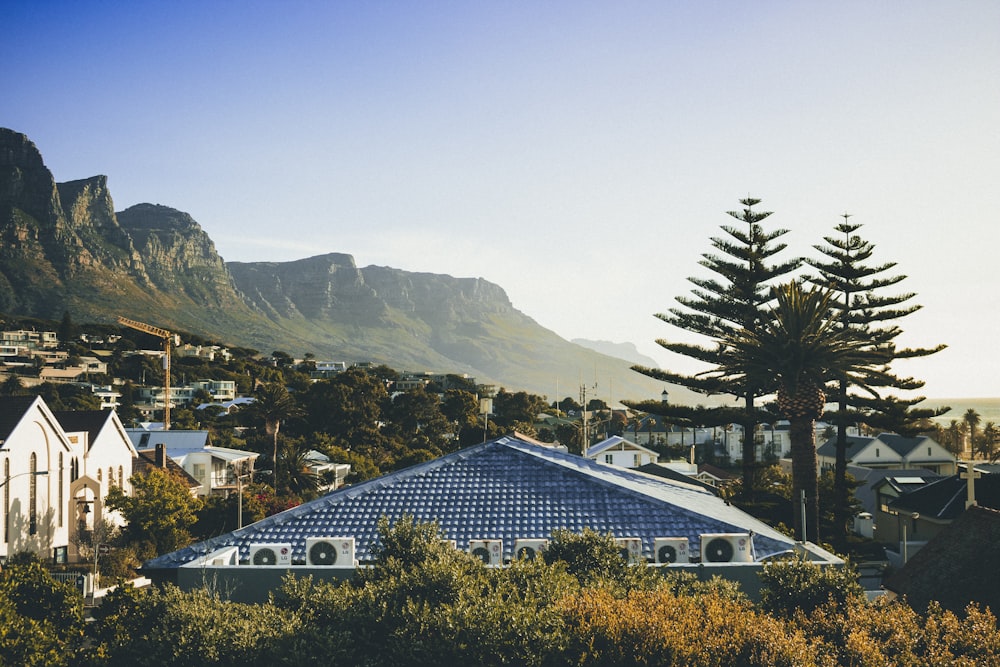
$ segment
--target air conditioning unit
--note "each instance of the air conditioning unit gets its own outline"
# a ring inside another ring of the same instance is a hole
[[[291,565],[291,560],[292,548],[290,544],[252,544],[250,547],[250,564],[260,566],[277,566],[286,567]]]
[[[312,566],[345,567],[355,567],[357,563],[355,559],[355,541],[353,537],[307,537],[306,542],[306,564]]]
[[[445,539],[441,539],[440,542],[443,545],[452,549],[457,549],[457,544],[456,540]]]
[[[706,563],[753,562],[753,550],[751,537],[750,533],[721,533],[717,534],[704,534],[700,536],[701,548],[701,562]]]
[[[514,546],[514,558],[519,559],[533,560],[540,557],[541,553],[547,546],[549,540],[543,539],[516,539]]]
[[[622,557],[626,562],[631,563],[644,562],[642,551],[642,543],[641,538],[633,537],[616,538],[616,542],[619,546]]]
[[[503,558],[502,551],[503,547],[502,540],[498,539],[486,539],[484,540],[470,540],[469,545],[469,553],[483,561],[486,565],[498,566],[503,564]]]
[[[656,563],[666,564],[681,563],[689,563],[689,543],[687,537],[659,537],[654,539],[654,558]]]

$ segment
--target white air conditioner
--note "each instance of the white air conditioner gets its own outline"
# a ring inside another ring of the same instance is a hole
[[[484,540],[470,540],[469,545],[469,553],[483,561],[486,565],[498,566],[503,564],[503,557],[502,553],[503,545],[502,540],[498,539],[486,539]]]
[[[623,559],[629,563],[633,563],[644,562],[642,551],[642,543],[641,538],[633,537],[617,538],[615,540],[619,547]]]
[[[355,559],[355,542],[353,537],[306,537],[306,564],[312,566],[343,567],[355,567],[357,563]]]
[[[720,533],[718,534],[704,534],[700,536],[701,548],[701,562],[706,563],[754,562],[751,535],[748,533]]]
[[[252,544],[250,547],[250,564],[260,566],[281,566],[286,567],[291,565],[291,560],[292,548],[290,544]]]
[[[656,563],[666,564],[681,563],[689,563],[689,543],[687,537],[659,537],[654,539],[654,558]]]
[[[548,540],[544,539],[516,539],[514,546],[514,558],[519,559],[533,560],[541,556],[541,552],[547,547]]]
[[[441,544],[452,549],[457,549],[457,544],[456,540],[444,539],[440,539]]]

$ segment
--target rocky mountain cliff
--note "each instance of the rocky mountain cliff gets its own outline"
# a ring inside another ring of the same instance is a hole
[[[358,268],[350,255],[333,253],[290,262],[225,263],[200,225],[187,214],[164,205],[140,204],[116,213],[104,175],[57,185],[34,144],[23,135],[0,127],[0,313],[58,319],[68,310],[76,321],[112,322],[119,315],[261,351],[283,350],[297,357],[309,351],[322,359],[377,361],[398,369],[469,373],[482,382],[494,382],[513,390],[523,389],[550,396],[575,396],[582,378],[614,384],[614,399],[657,397],[662,386],[629,370],[627,362],[566,341],[514,308],[501,287],[479,278],[462,278],[373,266]]]

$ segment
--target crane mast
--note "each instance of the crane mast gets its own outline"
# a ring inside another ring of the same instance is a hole
[[[118,323],[133,329],[161,338],[164,343],[164,359],[163,363],[164,373],[164,430],[170,430],[170,407],[171,403],[170,392],[170,368],[171,344],[177,336],[168,330],[120,316],[117,319]]]

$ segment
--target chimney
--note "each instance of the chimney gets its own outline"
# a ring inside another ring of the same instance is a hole
[[[162,442],[155,445],[155,463],[157,467],[163,468],[167,468],[167,459],[165,446]]]

